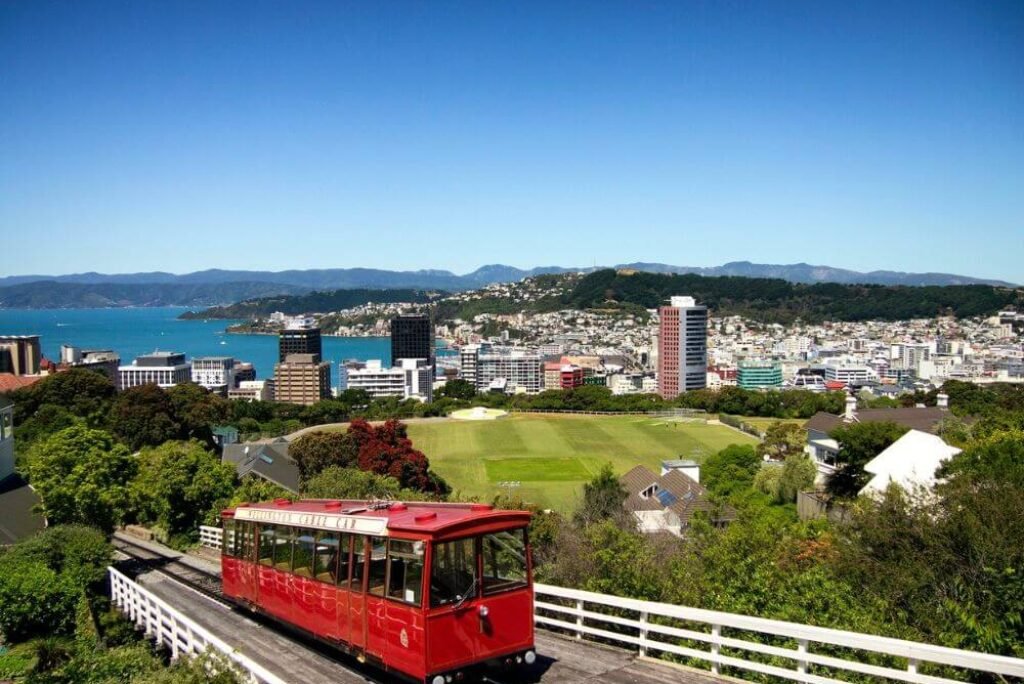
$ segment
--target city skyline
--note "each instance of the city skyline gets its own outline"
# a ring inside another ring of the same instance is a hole
[[[530,3],[515,6],[271,4],[92,5],[40,2],[0,5],[0,59],[5,66],[0,155],[0,274],[364,267],[403,270],[441,267],[461,274],[486,263],[591,265],[649,261],[704,267],[732,261],[828,264],[856,270],[936,271],[1024,282],[1016,252],[1024,215],[1024,10],[1019,3],[771,4],[750,8],[725,5]]]

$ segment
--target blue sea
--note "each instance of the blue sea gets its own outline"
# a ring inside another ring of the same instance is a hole
[[[29,310],[0,309],[0,335],[40,334],[43,353],[49,359],[59,361],[61,344],[69,344],[86,349],[112,349],[119,354],[123,364],[130,363],[136,356],[156,350],[183,352],[189,357],[223,355],[254,364],[258,378],[272,377],[278,353],[277,337],[272,335],[248,335],[226,334],[223,330],[235,321],[185,321],[176,319],[186,309],[177,307],[144,308],[64,309]],[[339,362],[352,359],[379,359],[386,364],[390,363],[390,343],[388,338],[348,338],[323,336],[323,359],[333,362],[333,385],[338,381],[337,366]]]

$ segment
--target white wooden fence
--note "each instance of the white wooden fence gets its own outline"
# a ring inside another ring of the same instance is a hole
[[[619,597],[540,584],[535,584],[535,624],[568,632],[578,639],[588,637],[630,645],[642,655],[665,653],[710,663],[712,673],[718,673],[724,666],[770,675],[789,680],[817,684],[840,683],[844,680],[831,678],[827,669],[810,672],[811,666],[821,666],[835,672],[855,673],[920,684],[951,684],[964,681],[923,674],[917,670],[924,663],[953,666],[962,670],[1024,676],[1024,660],[961,650],[927,644],[774,620]],[[863,653],[894,657],[907,663],[903,668],[865,663]],[[750,640],[751,633],[764,640],[793,643],[793,648]],[[847,649],[845,658],[821,653],[822,647],[833,653],[838,649]],[[748,654],[761,654],[760,662],[748,658]]]
[[[580,639],[588,638],[630,646],[642,656],[669,654],[710,664],[712,674],[728,667],[810,684],[843,684],[843,680],[831,677],[835,673],[854,673],[916,684],[958,684],[964,681],[918,672],[922,664],[956,667],[967,676],[979,672],[1024,677],[1024,660],[840,630],[614,596],[535,583],[535,624],[561,631]],[[202,543],[212,548],[221,548],[221,528],[205,527],[201,529]],[[868,654],[888,664],[865,663]]]
[[[222,547],[222,529],[217,527],[202,525],[199,530],[200,534],[200,545],[220,551]]]
[[[286,684],[284,680],[270,672],[241,653],[184,614],[117,570],[112,567],[108,569],[113,603],[132,621],[144,630],[146,634],[170,649],[172,660],[184,655],[192,657],[201,654],[211,648],[228,658],[254,684]]]

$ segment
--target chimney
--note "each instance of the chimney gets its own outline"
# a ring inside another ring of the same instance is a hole
[[[845,402],[844,422],[850,423],[856,421],[856,415],[857,399],[853,396],[847,395]]]
[[[943,393],[939,393],[936,397],[937,407],[944,410],[948,409],[949,398],[947,394]]]

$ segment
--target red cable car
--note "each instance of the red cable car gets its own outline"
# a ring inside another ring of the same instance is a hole
[[[460,681],[472,667],[486,663],[531,664],[535,661],[531,561],[527,535],[530,513],[497,509],[483,504],[416,503],[278,499],[268,503],[244,504],[223,513],[222,583],[225,596],[246,607],[276,618],[384,668],[430,684]]]

